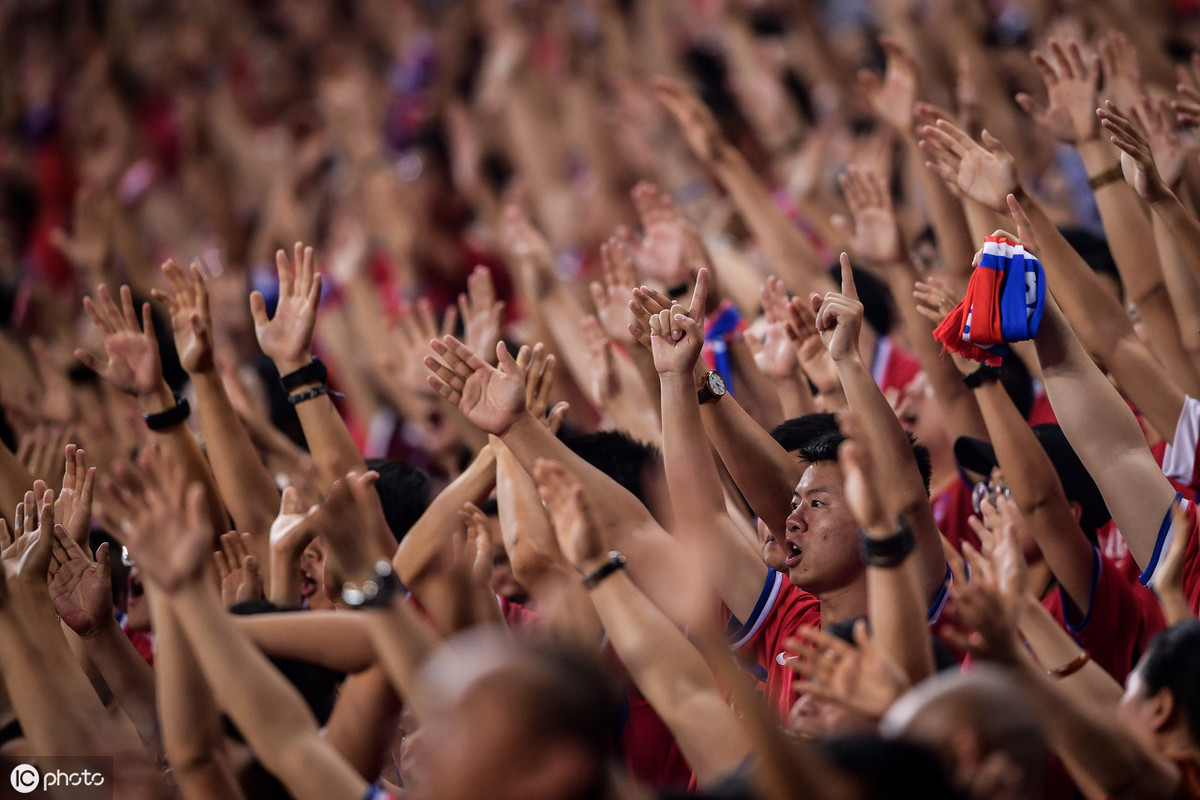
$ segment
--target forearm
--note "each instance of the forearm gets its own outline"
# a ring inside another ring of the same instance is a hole
[[[260,459],[228,396],[219,373],[214,369],[194,374],[192,378],[208,458],[217,487],[238,531],[250,532],[260,544],[260,563],[266,563],[265,539],[278,509],[278,490],[273,478]]]
[[[496,455],[496,496],[500,523],[504,544],[514,576],[519,583],[532,591],[549,575],[566,566],[559,552],[552,527],[540,498],[536,484],[501,440],[494,438],[490,444]],[[488,603],[495,608],[495,596],[488,598]]]
[[[395,736],[402,705],[381,666],[373,666],[365,671],[349,677],[340,688],[333,710],[325,726],[324,740],[358,771],[359,775],[369,782],[374,782],[383,768],[388,750]]]
[[[797,293],[814,292],[823,294],[834,287],[830,278],[824,271],[814,247],[775,204],[769,191],[742,156],[732,145],[724,142],[714,163],[709,165],[733,201],[745,223],[762,249],[771,268]]]
[[[1184,349],[1189,355],[1194,366],[1200,363],[1200,281],[1190,268],[1191,261],[1168,229],[1161,215],[1155,214],[1152,220],[1156,246],[1163,269],[1164,279]]]
[[[266,588],[266,599],[274,605],[285,608],[300,607],[303,601],[300,568],[301,553],[291,548],[276,545],[270,547]]]
[[[910,135],[904,137],[908,154],[908,163],[922,191],[931,226],[934,231],[946,268],[956,292],[964,290],[971,273],[974,253],[976,247],[962,205],[939,176],[924,166],[925,156],[916,145],[916,138]],[[911,286],[906,292],[893,295],[899,304],[911,294]]]
[[[788,501],[802,474],[800,463],[754,421],[731,396],[727,395],[717,401],[701,406],[701,415],[708,438],[753,511],[772,531],[785,530],[789,508]]]
[[[359,673],[374,664],[375,656],[365,622],[360,616],[335,611],[312,611],[305,613],[290,612],[234,617],[233,621],[263,653],[270,657],[294,660],[317,665],[342,673]]]
[[[419,618],[407,600],[397,597],[388,604],[365,614],[367,627],[380,664],[395,691],[414,712],[419,719],[424,718],[424,705],[422,696],[417,690],[416,681],[419,668],[437,644],[438,638],[429,625]]]
[[[740,339],[730,343],[729,351],[734,369],[733,379],[738,389],[741,404],[762,428],[768,431],[784,421],[779,396],[774,390],[769,379],[759,370],[747,345]]]
[[[150,751],[162,755],[162,739],[156,700],[154,671],[138,652],[113,618],[108,624],[94,634],[81,638],[85,653],[113,694],[114,698],[136,729],[140,737]]]
[[[170,605],[218,702],[235,723],[262,764],[282,781],[297,800],[333,796],[361,797],[367,787],[367,783],[320,741],[316,721],[299,692],[275,669],[244,633],[231,623],[212,588],[202,581],[191,581],[171,597]]]
[[[849,406],[858,416],[873,458],[881,474],[889,476],[889,481],[881,489],[884,505],[908,523],[916,538],[916,548],[912,556],[916,563],[922,589],[931,598],[945,580],[946,566],[940,538],[925,489],[908,436],[859,355],[855,353],[835,363]]]
[[[151,585],[148,591],[155,635],[155,661],[154,676],[165,756],[185,798],[217,796],[241,797],[241,790],[223,756],[223,734],[220,715],[204,677],[194,659],[182,631],[159,591]],[[208,795],[201,793],[205,789],[221,791]]]
[[[200,482],[205,488],[205,495],[214,530],[221,532],[228,530],[228,516],[221,502],[220,495],[207,462],[198,444],[184,421],[153,433],[155,441],[167,451],[172,459],[183,466],[188,482]],[[144,414],[159,413],[175,406],[174,395],[166,383],[162,382],[157,390],[152,394],[138,397],[138,401]]]
[[[990,381],[974,390],[987,425],[987,432],[1014,502],[1028,521],[1042,554],[1055,576],[1077,608],[1086,610],[1089,606],[1094,552],[1072,514],[1053,463],[999,381]]]
[[[791,377],[773,380],[772,384],[779,399],[784,420],[788,420],[818,412],[815,399],[802,372],[797,371],[796,375]]]
[[[1018,628],[1040,666],[1047,670],[1053,670],[1076,659],[1080,652],[1080,647],[1049,612],[1039,599],[1030,594],[1020,599],[1017,611]],[[1089,702],[1099,707],[1114,708],[1123,695],[1123,688],[1113,677],[1094,661],[1090,661],[1081,669],[1060,683],[1064,690],[1072,694],[1082,702]]]
[[[737,717],[723,699],[715,678],[702,657],[678,628],[641,593],[626,574],[618,572],[598,585],[590,594],[613,648],[640,691],[671,730],[689,764],[693,765],[702,786],[735,772],[751,751],[751,742]]]
[[[1052,744],[1094,779],[1109,797],[1144,800],[1174,797],[1180,780],[1178,769],[1164,758],[1149,752],[1118,721],[1113,706],[1097,708],[1095,702],[1082,702],[1058,687],[1042,670],[1027,660],[1017,669],[1017,677],[1029,690],[1042,717]]]
[[[495,457],[490,448],[484,448],[461,475],[433,499],[426,510],[401,541],[393,560],[393,565],[400,578],[407,583],[417,577],[445,544],[450,531],[457,529],[460,524],[457,514],[465,502],[482,502],[491,491],[495,483]]]
[[[875,643],[892,661],[903,669],[910,685],[915,685],[935,672],[932,640],[927,621],[929,603],[922,586],[916,560],[910,556],[894,567],[880,567],[868,565],[866,571],[868,606],[868,614]],[[864,534],[873,539],[885,539],[895,534],[900,526],[898,518],[890,517],[891,523],[883,527],[864,528]]]
[[[1194,277],[1200,280],[1200,222],[1187,209],[1176,195],[1170,194],[1164,199],[1151,205],[1153,212],[1173,238],[1183,253]]]

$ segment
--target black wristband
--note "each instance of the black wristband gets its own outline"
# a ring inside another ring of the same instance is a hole
[[[985,364],[969,375],[963,377],[963,381],[967,388],[974,389],[985,383],[997,381],[1000,379],[1001,371],[1000,367],[995,367]]]
[[[860,552],[863,563],[869,567],[892,568],[901,565],[915,547],[915,536],[905,520],[901,519],[897,531],[883,540],[869,537],[864,530],[860,530]]]
[[[290,392],[307,384],[318,383],[322,384],[326,383],[328,375],[326,366],[320,358],[313,356],[310,363],[281,377],[280,382],[285,392]]]
[[[176,405],[163,411],[155,413],[144,413],[143,418],[148,428],[152,431],[160,431],[186,421],[190,415],[190,406],[186,398],[177,392],[172,392]]]
[[[610,551],[608,561],[604,564],[583,578],[582,582],[584,589],[591,590],[603,580],[619,570],[624,569],[626,565],[626,559],[623,554],[617,551]]]
[[[409,595],[409,591],[396,574],[391,563],[385,560],[380,560],[374,566],[371,577],[364,581],[360,588],[351,584],[344,584],[341,597],[343,604],[353,609],[375,608],[385,605],[398,595],[405,598]]]
[[[288,395],[288,402],[294,406],[298,404],[324,395],[328,395],[340,398],[345,396],[343,394],[336,392],[331,389],[326,384],[322,384],[312,387],[296,394]]]

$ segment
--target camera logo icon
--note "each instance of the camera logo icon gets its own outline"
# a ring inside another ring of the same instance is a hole
[[[41,777],[39,772],[34,766],[26,764],[22,764],[15,767],[11,773],[10,780],[12,788],[19,793],[26,794],[33,792],[39,787]]]

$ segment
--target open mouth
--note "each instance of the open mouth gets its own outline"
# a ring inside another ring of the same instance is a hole
[[[785,564],[789,569],[797,565],[801,560],[803,551],[797,545],[788,540],[784,549],[785,559]]]
[[[301,597],[306,599],[315,594],[319,587],[319,585],[305,569],[300,569],[300,593]]]

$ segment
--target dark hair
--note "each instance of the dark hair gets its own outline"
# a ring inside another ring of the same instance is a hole
[[[368,459],[367,466],[380,474],[375,486],[380,498],[387,524],[397,542],[401,540],[427,509],[430,501],[431,478],[427,472],[400,459]]]
[[[499,511],[497,499],[490,498],[479,506],[484,515],[489,517],[498,516]]]
[[[652,445],[638,441],[624,433],[616,431],[602,431],[594,433],[563,437],[564,444],[576,454],[611,478],[644,503],[648,501],[645,483],[645,472],[648,467],[661,468],[661,455],[658,449]]]
[[[839,431],[835,415],[831,413],[813,413],[785,420],[770,431],[770,435],[784,449],[789,452],[800,451],[806,443],[821,435]]]
[[[887,336],[893,327],[895,316],[893,295],[884,282],[865,269],[855,269],[854,274],[854,282],[859,298],[864,308],[864,319],[879,336]],[[834,265],[829,271],[834,280],[840,285],[841,276],[840,265]]]
[[[1144,696],[1149,697],[1166,687],[1173,696],[1175,706],[1183,716],[1191,735],[1195,739],[1200,739],[1200,683],[1195,679],[1200,673],[1200,620],[1189,620],[1170,627],[1160,633],[1153,640],[1137,668],[1142,675],[1145,691]]]
[[[1034,402],[1034,385],[1032,376],[1022,359],[1014,352],[1010,351],[1005,357],[1002,366],[1000,376],[1000,382],[1011,400],[1023,417],[1027,419],[1032,411]]]
[[[846,438],[836,427],[833,431],[821,432],[799,446],[799,454],[801,459],[809,463],[834,462],[838,461],[838,450]],[[911,432],[906,433],[912,446],[913,452],[927,495],[930,491],[932,471],[931,457],[928,448],[918,442]]]
[[[602,797],[609,762],[615,757],[621,726],[621,693],[602,663],[593,654],[541,638],[526,640],[524,645],[533,664],[524,674],[530,679],[530,702],[526,703],[529,729],[545,740],[575,740],[596,755],[596,775],[584,797]]]
[[[962,800],[962,796],[953,786],[942,762],[935,753],[925,746],[897,739],[885,739],[877,735],[840,737],[824,743],[823,749],[839,769],[860,786],[864,796],[873,800],[899,800],[916,797],[932,800]]]
[[[1073,248],[1094,272],[1108,276],[1123,288],[1122,281],[1110,249],[1106,239],[1084,228],[1070,226],[1059,228],[1062,235]]]

